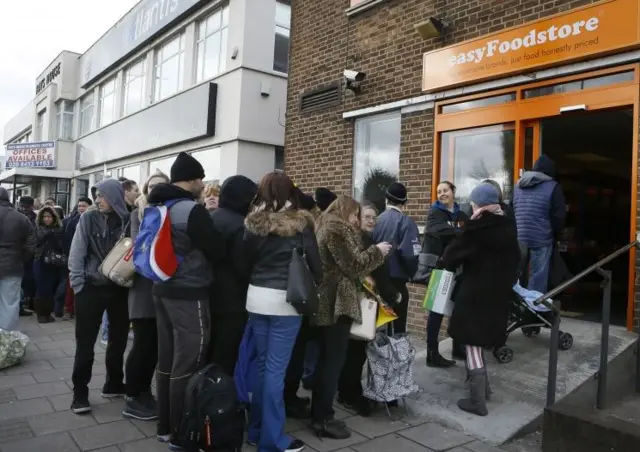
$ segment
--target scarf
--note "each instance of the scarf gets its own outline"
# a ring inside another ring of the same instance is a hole
[[[505,215],[499,204],[492,204],[481,207],[474,211],[471,217],[471,221],[477,219],[481,217],[483,213],[487,212],[496,215]]]

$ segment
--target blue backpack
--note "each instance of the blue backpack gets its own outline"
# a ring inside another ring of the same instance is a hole
[[[182,198],[168,201],[163,205],[153,205],[145,208],[139,232],[134,245],[133,259],[136,272],[141,275],[155,282],[166,282],[175,274],[184,257],[176,255],[173,244],[170,209],[174,204],[188,199]]]

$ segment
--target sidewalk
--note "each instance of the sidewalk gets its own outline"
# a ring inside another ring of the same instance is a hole
[[[0,452],[68,452],[89,451],[112,452],[144,452],[167,451],[166,446],[155,440],[155,423],[126,420],[121,416],[122,400],[108,402],[100,397],[100,390],[104,381],[104,347],[97,343],[90,399],[94,409],[90,415],[78,416],[69,411],[71,401],[71,371],[75,351],[74,326],[72,322],[57,321],[51,324],[40,325],[32,318],[21,318],[22,330],[32,338],[25,361],[20,365],[0,373]],[[390,420],[383,411],[370,418],[362,418],[336,406],[336,416],[344,421],[353,434],[348,440],[338,441],[327,439],[319,440],[301,421],[288,420],[287,431],[307,444],[306,451],[313,452],[432,452],[436,451],[467,452],[540,452],[536,440],[521,444],[517,443],[499,448],[478,441],[474,438],[432,422],[428,418],[409,415],[401,420]],[[244,450],[253,451],[248,445]],[[399,407],[397,414],[404,413]]]

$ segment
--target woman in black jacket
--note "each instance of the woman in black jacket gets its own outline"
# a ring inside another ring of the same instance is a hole
[[[55,321],[51,314],[54,309],[54,298],[56,290],[63,274],[63,270],[66,265],[63,243],[62,221],[53,207],[45,206],[38,213],[36,221],[36,246],[33,266],[36,285],[36,292],[34,303],[39,323],[47,323]]]
[[[483,353],[483,349],[503,344],[507,325],[512,288],[516,281],[519,258],[519,250],[515,222],[504,214],[499,204],[498,194],[494,187],[488,184],[481,184],[472,191],[470,198],[472,203],[473,215],[466,225],[462,234],[450,243],[444,253],[443,259],[444,267],[452,272],[462,266],[462,273],[456,280],[455,302],[448,330],[450,336],[456,341],[466,346],[466,360],[470,393],[470,398],[459,400],[458,405],[462,410],[481,416],[487,416],[486,398],[490,393]]]
[[[361,380],[363,367],[366,361],[366,348],[367,342],[363,340],[349,339],[346,358],[341,373],[338,388],[338,402],[350,409],[355,409],[359,415],[366,417],[371,415],[374,407],[374,403],[362,395],[363,391]],[[388,267],[386,263],[372,271],[370,276],[373,281],[373,286],[384,302],[392,307],[399,299],[399,293],[391,281],[389,275]],[[366,249],[375,244],[371,236],[378,214],[377,210],[372,203],[364,203],[361,210],[362,248]]]
[[[432,206],[428,215],[422,251],[424,253],[441,257],[454,238],[461,233],[463,227],[468,218],[455,201],[455,194],[456,188],[454,184],[448,181],[442,181],[437,187],[437,200]],[[427,324],[427,357],[426,362],[428,367],[450,367],[455,365],[455,361],[447,359],[440,355],[438,339],[443,317],[441,313],[429,312]],[[460,359],[465,359],[464,351],[454,342],[453,351],[453,356]]]

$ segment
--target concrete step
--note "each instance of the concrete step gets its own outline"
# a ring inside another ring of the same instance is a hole
[[[417,356],[413,371],[414,380],[424,390],[408,402],[413,414],[430,419],[494,445],[500,445],[513,438],[541,427],[546,398],[549,344],[549,330],[543,330],[539,336],[527,338],[519,332],[514,332],[507,343],[514,351],[513,361],[507,364],[499,364],[491,354],[487,353],[486,360],[491,383],[494,392],[487,417],[479,417],[462,412],[457,406],[457,401],[468,394],[465,383],[466,375],[465,364],[461,362],[451,369],[428,369],[425,364],[426,351],[422,342],[417,344],[421,349]],[[563,318],[561,330],[572,334],[575,340],[572,349],[559,352],[557,395],[558,401],[576,392],[575,400],[589,407],[595,403],[596,391],[587,383],[592,383],[599,364],[600,324]],[[611,327],[609,359],[613,360],[631,348],[631,355],[636,336],[620,327]],[[451,340],[441,342],[441,353],[446,356],[450,355]]]

